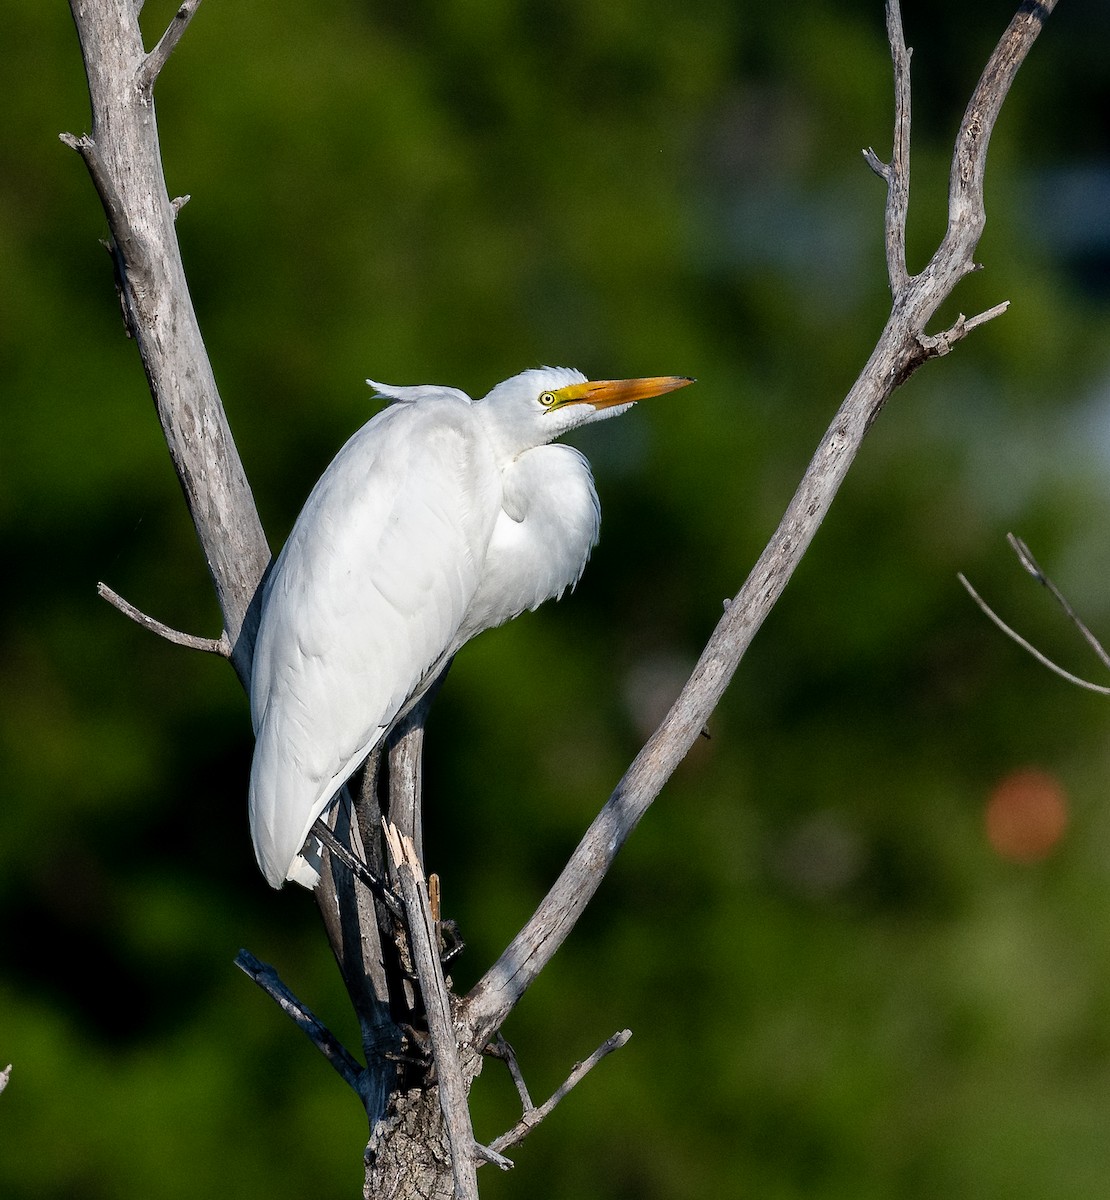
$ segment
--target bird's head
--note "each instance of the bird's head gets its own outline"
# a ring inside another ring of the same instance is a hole
[[[525,371],[499,384],[477,403],[491,437],[508,453],[514,454],[548,443],[577,426],[624,413],[638,401],[686,386],[695,380],[684,376],[669,376],[616,380],[591,381],[574,368],[542,367]]]

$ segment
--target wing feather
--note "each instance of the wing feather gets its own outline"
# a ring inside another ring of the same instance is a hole
[[[345,445],[311,494],[267,582],[252,677],[251,702],[257,740],[250,785],[251,826],[258,861],[271,885],[280,886],[290,874],[312,823],[393,722],[407,700],[454,645],[459,626],[480,581],[485,555],[500,506],[500,486],[491,451],[465,399],[443,397],[392,406],[376,416]]]

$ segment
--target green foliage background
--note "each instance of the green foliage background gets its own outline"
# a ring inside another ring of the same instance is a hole
[[[1047,651],[1088,672],[1075,637],[1015,566],[1002,537],[1020,531],[1097,629],[1110,630],[1106,537],[1110,318],[1106,5],[1064,0],[1022,73],[991,145],[984,265],[954,302],[968,314],[1008,297],[1011,311],[913,379],[881,418],[817,541],[747,659],[712,725],[630,843],[587,917],[508,1026],[537,1097],[618,1027],[635,1033],[521,1149],[511,1175],[483,1174],[483,1196],[613,1200],[1103,1196],[1110,1173],[1110,847],[1105,700],[1067,687],[993,632],[955,582],[961,569]],[[525,918],[671,696],[776,522],[819,434],[872,346],[888,306],[881,236],[883,192],[857,151],[889,148],[890,82],[880,0],[803,0],[789,5],[625,0],[262,3],[207,0],[159,84],[157,99],[170,189],[193,196],[178,222],[187,268],[232,426],[275,547],[334,449],[373,411],[362,379],[451,383],[476,393],[530,364],[567,362],[595,375],[688,372],[700,383],[578,439],[592,457],[605,512],[602,543],[576,595],[474,643],[459,659],[430,726],[430,860],[469,944],[455,979],[472,981]],[[0,144],[0,513],[7,578],[0,606],[0,1061],[15,1068],[0,1105],[0,1195],[19,1199],[356,1196],[364,1134],[358,1106],[305,1040],[230,964],[241,944],[272,963],[320,1014],[353,1039],[341,988],[306,894],[268,891],[251,862],[243,802],[251,746],[245,702],[227,665],[149,638],[94,596],[98,578],[173,626],[215,635],[219,618],[132,347],[122,335],[97,201],[81,164],[56,138],[89,122],[78,47],[64,4],[9,0],[0,19],[6,136]],[[906,28],[916,56],[911,266],[920,268],[942,230],[947,142],[1013,0],[906,2]],[[1020,866],[993,854],[983,832],[984,801],[1000,777],[1030,764],[1055,775],[1071,801],[1068,834],[1045,861]],[[491,1137],[515,1120],[512,1087],[493,1063],[475,1088],[478,1134]],[[149,0],[143,18],[152,43],[175,5]]]

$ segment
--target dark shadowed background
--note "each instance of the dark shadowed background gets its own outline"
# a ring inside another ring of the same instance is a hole
[[[910,381],[875,427],[830,517],[701,741],[626,848],[587,917],[506,1027],[537,1098],[617,1028],[635,1032],[518,1151],[512,1174],[481,1173],[484,1197],[613,1200],[1104,1197],[1110,1163],[1110,816],[1108,702],[1055,679],[989,627],[955,581],[961,569],[1040,646],[1085,674],[1098,666],[1005,547],[1006,531],[1020,532],[1095,628],[1110,635],[1110,94],[1110,8],[1099,0],[1064,0],[1019,77],[991,146],[982,272],[963,283],[948,317],[1011,299],[1011,310]],[[178,221],[185,262],[229,418],[275,548],[331,454],[375,409],[363,379],[454,384],[476,394],[528,365],[566,363],[595,376],[686,373],[700,382],[576,439],[592,458],[605,513],[601,544],[577,593],[467,647],[435,708],[428,740],[429,863],[469,944],[455,981],[472,982],[526,917],[664,708],[779,517],[818,437],[873,344],[887,310],[880,184],[858,151],[890,152],[891,81],[880,0],[805,0],[789,5],[661,0],[205,2],[157,87],[168,186],[193,197]],[[240,945],[273,962],[307,1003],[354,1041],[343,992],[308,895],[268,890],[251,861],[244,803],[251,742],[245,700],[228,666],[145,635],[94,595],[99,578],[169,625],[215,636],[219,614],[114,294],[100,208],[80,160],[56,139],[89,126],[81,58],[65,4],[9,0],[0,19],[5,136],[0,142],[0,507],[5,575],[0,614],[0,1065],[15,1064],[0,1106],[0,1194],[15,1199],[357,1196],[365,1134],[360,1106],[292,1024],[231,965]],[[905,2],[916,84],[910,268],[920,268],[942,231],[948,141],[1014,0]],[[515,1095],[494,1062],[475,1086],[476,1130],[488,1139],[515,1121]],[[151,44],[176,6],[149,0],[143,17]]]

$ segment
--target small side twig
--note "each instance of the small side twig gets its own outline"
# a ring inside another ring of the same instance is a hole
[[[511,1129],[491,1142],[491,1149],[501,1151],[520,1142],[539,1124],[543,1121],[560,1102],[604,1057],[625,1045],[631,1036],[631,1030],[625,1029],[615,1034],[599,1047],[586,1059],[576,1064],[564,1083],[541,1106],[533,1107],[526,1106],[521,1120]],[[522,1095],[527,1096],[527,1088]]]
[[[98,595],[142,627],[177,645],[227,658],[231,657],[231,647],[226,633],[222,633],[219,638],[211,639],[188,634],[175,630],[144,613],[131,604],[103,582],[99,582],[97,586]]]
[[[1060,590],[1044,572],[1024,541],[1012,533],[1008,533],[1007,540],[1017,556],[1022,567],[1039,583],[1044,587],[1060,606],[1065,614],[1082,635],[1104,666],[1110,669],[1110,656],[1100,642],[1078,615]]]
[[[490,1056],[497,1058],[505,1062],[521,1101],[523,1111],[527,1112],[535,1108],[526,1084],[513,1048],[499,1031],[495,1038],[487,1047],[485,1053]]]
[[[947,329],[936,335],[921,334],[919,342],[927,358],[941,357],[949,353],[956,344],[967,336],[972,330],[1005,313],[1010,303],[1007,299],[970,318],[960,313],[953,324]]]
[[[1110,696],[1110,687],[1099,685],[1072,674],[1051,660],[1000,618],[986,603],[963,574],[959,573],[957,577],[972,599],[989,619],[1007,636],[1039,662],[1053,672],[1070,683],[1096,693]]]
[[[269,995],[306,1035],[348,1085],[362,1098],[365,1072],[362,1066],[328,1029],[288,988],[271,965],[263,963],[245,949],[241,949],[235,959],[235,964],[264,991]]]
[[[184,33],[200,5],[201,0],[183,0],[160,39],[144,60],[140,68],[137,82],[144,95],[149,96],[156,80]]]
[[[0,1094],[4,1091],[9,1081],[12,1069],[12,1064],[7,1064],[9,1065],[0,1072]]]
[[[1005,313],[1008,309],[1010,301],[1006,300],[1001,302],[982,312],[970,318],[962,319],[962,330],[964,334],[989,321]]]

